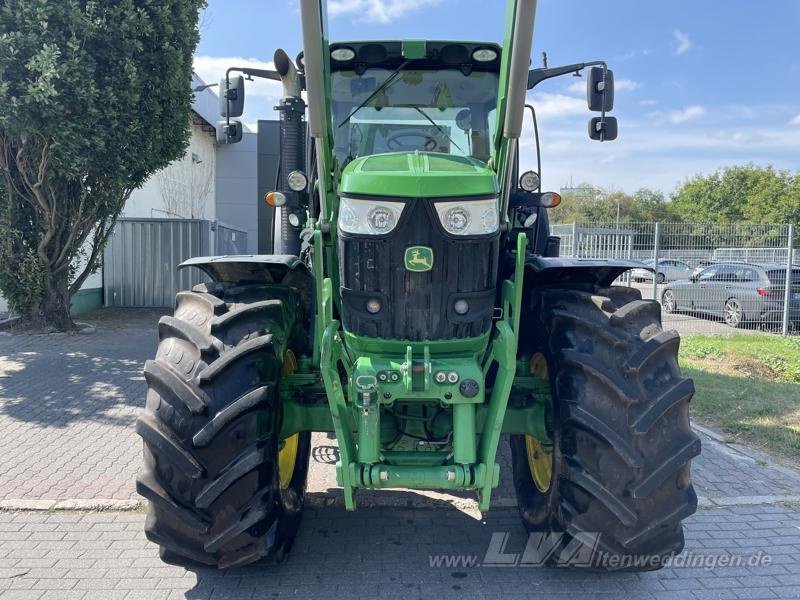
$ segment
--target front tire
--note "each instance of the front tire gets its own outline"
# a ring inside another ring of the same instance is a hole
[[[648,570],[661,568],[666,558],[680,552],[685,544],[681,521],[696,511],[697,499],[690,477],[690,460],[700,453],[700,440],[690,429],[687,406],[694,391],[692,381],[681,376],[677,361],[679,338],[676,333],[661,331],[659,303],[641,300],[638,290],[618,287],[602,288],[587,286],[582,289],[551,289],[531,291],[526,313],[533,316],[523,321],[520,339],[541,340],[538,347],[547,359],[552,398],[552,480],[546,492],[534,483],[523,436],[511,436],[514,480],[521,517],[529,531],[563,533],[560,543],[547,558],[551,565],[576,557],[576,547],[583,549],[586,562],[568,564],[605,569]],[[522,344],[523,351],[537,348],[535,344]]]
[[[149,539],[159,545],[163,561],[185,567],[202,565],[224,568],[248,564],[270,555],[280,559],[291,547],[301,519],[310,451],[310,433],[301,433],[286,440],[279,439],[282,416],[279,389],[282,374],[293,366],[294,354],[304,351],[307,344],[300,299],[293,289],[275,285],[228,286],[216,284],[177,294],[175,316],[162,318],[159,324],[160,343],[155,359],[146,363],[145,376],[148,386],[145,412],[137,420],[137,431],[144,439],[144,468],[137,482],[137,491],[150,502],[144,531]],[[293,460],[288,461],[281,448],[291,443]],[[285,471],[290,464],[291,473],[280,472],[281,456]]]

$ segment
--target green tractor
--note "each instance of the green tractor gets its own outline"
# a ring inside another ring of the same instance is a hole
[[[659,305],[611,282],[639,262],[559,258],[559,239],[549,235],[547,210],[561,201],[556,193],[542,192],[538,172],[518,172],[526,92],[547,78],[587,70],[588,108],[601,114],[590,121],[589,136],[600,141],[616,138],[612,73],[601,61],[529,70],[536,0],[508,0],[504,44],[430,41],[328,42],[324,0],[300,0],[304,49],[296,61],[277,50],[274,71],[232,67],[221,88],[222,143],[240,140],[245,75],[281,80],[285,96],[280,103],[281,156],[277,189],[266,197],[275,210],[274,255],[195,258],[180,266],[200,268],[213,281],[177,295],[174,316],[159,321],[160,346],[144,371],[149,390],[137,430],[144,440],[144,466],[137,491],[149,501],[146,532],[168,564],[234,567],[269,557],[280,560],[291,547],[301,521],[313,432],[335,432],[339,453],[336,474],[347,510],[356,509],[359,489],[474,490],[480,511],[487,511],[501,473],[495,458],[502,433],[509,435],[519,512],[526,529],[559,541],[549,562],[596,537],[596,567],[654,568],[684,547],[682,520],[697,510],[689,463],[700,451],[700,441],[689,427],[688,408],[694,385],[678,370],[679,335],[662,330]]]

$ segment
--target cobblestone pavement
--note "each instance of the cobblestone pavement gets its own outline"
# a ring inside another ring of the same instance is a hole
[[[210,570],[189,571],[164,565],[142,534],[144,515],[137,513],[0,513],[0,596],[3,600],[156,599],[197,600],[267,598],[323,598],[442,599],[483,598],[520,600],[534,597],[632,599],[644,600],[767,599],[800,597],[800,513],[778,506],[716,508],[699,512],[686,523],[687,555],[700,566],[675,565],[651,573],[592,573],[579,570],[481,566],[493,534],[509,533],[505,554],[522,552],[525,537],[514,509],[493,510],[483,522],[452,509],[437,511],[382,507],[349,513],[331,508],[309,509],[290,558],[281,565],[258,565],[222,573]],[[453,566],[431,566],[433,561],[444,557],[463,558]],[[737,566],[718,566],[722,555]],[[464,567],[474,556],[478,562]]]
[[[350,514],[341,509],[333,469],[337,454],[335,439],[316,433],[309,485],[309,508],[293,553],[285,565],[252,567],[221,574],[211,571],[190,572],[163,565],[142,533],[144,516],[141,512],[0,512],[0,598],[105,599],[319,597],[477,597],[513,599],[535,595],[622,598],[800,598],[800,475],[742,447],[725,443],[711,432],[704,432],[704,452],[694,463],[694,481],[704,509],[687,521],[687,553],[713,557],[724,554],[748,557],[768,552],[770,564],[707,568],[670,568],[647,574],[596,574],[563,570],[477,567],[430,567],[429,557],[443,555],[484,556],[493,532],[509,532],[508,552],[525,544],[510,483],[507,444],[502,442],[499,458],[504,470],[493,508],[483,521],[475,519],[469,495],[385,491],[360,494],[360,510]],[[155,351],[155,313],[107,311],[89,319],[97,328],[95,335],[0,336],[0,507],[90,506],[110,500],[137,502],[133,482],[140,463],[141,444],[132,427],[145,394],[141,366]],[[437,498],[449,503],[435,511],[415,508],[430,507]]]

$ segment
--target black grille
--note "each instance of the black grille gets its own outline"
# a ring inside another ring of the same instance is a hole
[[[435,212],[432,200],[410,199],[407,204],[397,228],[387,236],[356,236],[340,233],[339,244],[343,310],[342,320],[345,330],[358,335],[415,341],[475,337],[489,330],[495,304],[499,249],[499,234],[479,237],[458,237],[447,234],[442,227]],[[409,272],[404,267],[405,248],[422,245],[433,249],[434,263],[432,270],[425,272]],[[457,315],[453,306],[459,298],[467,301],[470,309],[465,315]],[[370,314],[366,308],[367,300],[377,298],[383,308],[376,314]]]

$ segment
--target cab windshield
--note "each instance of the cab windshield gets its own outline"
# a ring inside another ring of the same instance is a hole
[[[466,76],[460,69],[404,69],[396,74],[390,69],[368,68],[360,75],[353,71],[337,71],[332,74],[332,115],[336,158],[341,166],[358,157],[389,152],[424,151],[471,157],[487,162],[491,154],[491,140],[495,132],[498,74],[485,71],[473,71]]]

